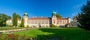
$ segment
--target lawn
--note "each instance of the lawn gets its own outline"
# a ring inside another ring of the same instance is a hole
[[[46,38],[50,38],[57,37],[63,40],[90,40],[90,31],[86,31],[79,28],[41,28],[37,29],[33,29],[19,32],[16,32],[13,34],[24,35],[32,37],[35,37],[41,40],[45,40]]]

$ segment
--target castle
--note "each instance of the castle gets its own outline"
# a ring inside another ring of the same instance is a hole
[[[36,17],[28,18],[28,14],[26,13],[25,12],[23,17],[24,19],[24,27],[28,27],[26,26],[31,27],[38,27],[36,28],[43,27],[41,28],[47,27],[51,27],[52,23],[53,24],[59,27],[61,26],[65,26],[66,24],[70,23],[70,18],[57,18],[56,15],[52,15],[52,17]],[[12,25],[12,19],[10,19],[6,21],[7,26],[8,25]],[[21,22],[20,18],[17,23],[18,23],[19,26]],[[53,12],[53,14],[56,14],[56,12]]]

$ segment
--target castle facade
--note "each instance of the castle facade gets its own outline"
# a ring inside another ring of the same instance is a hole
[[[28,18],[28,16],[26,12],[23,17],[24,19],[24,27],[28,27],[26,26],[31,27],[38,27],[36,28],[43,27],[41,28],[47,27],[51,27],[52,23],[53,24],[59,27],[61,26],[65,26],[66,24],[70,23],[70,18],[57,18],[56,15],[52,15],[52,17],[36,17]],[[12,25],[12,19],[10,19],[6,21],[7,26],[8,25]],[[19,26],[21,22],[21,21],[19,18],[18,23]],[[56,14],[56,12],[52,12],[55,14]]]

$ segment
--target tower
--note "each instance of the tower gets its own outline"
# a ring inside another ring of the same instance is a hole
[[[52,14],[52,24],[57,25],[57,21],[56,12],[53,11]]]
[[[28,14],[26,13],[25,12],[23,17],[24,19],[24,27],[27,27],[28,25]]]

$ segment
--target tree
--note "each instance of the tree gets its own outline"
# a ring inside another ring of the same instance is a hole
[[[52,16],[54,15],[58,18],[62,18],[62,16],[58,13],[54,12],[53,11]]]
[[[54,27],[58,27],[56,25],[52,24],[51,26]]]
[[[5,14],[0,14],[0,26],[6,26],[6,20],[11,18],[11,17]]]
[[[13,21],[12,19],[13,23],[13,26],[17,26],[17,16],[16,15],[18,14],[14,13],[13,14]]]
[[[61,15],[57,13],[56,16],[58,18],[62,18],[62,16]]]
[[[17,18],[20,19],[21,19],[21,16],[17,14]]]
[[[79,24],[77,25],[81,28],[88,30],[90,30],[90,1],[88,1],[86,5],[83,6],[81,11],[83,11],[77,15],[77,21]]]
[[[24,27],[24,19],[22,18],[21,22],[20,27]]]
[[[13,21],[13,26],[17,26],[17,23],[18,19],[22,18],[18,15],[19,14],[13,13],[13,18],[12,23]]]

